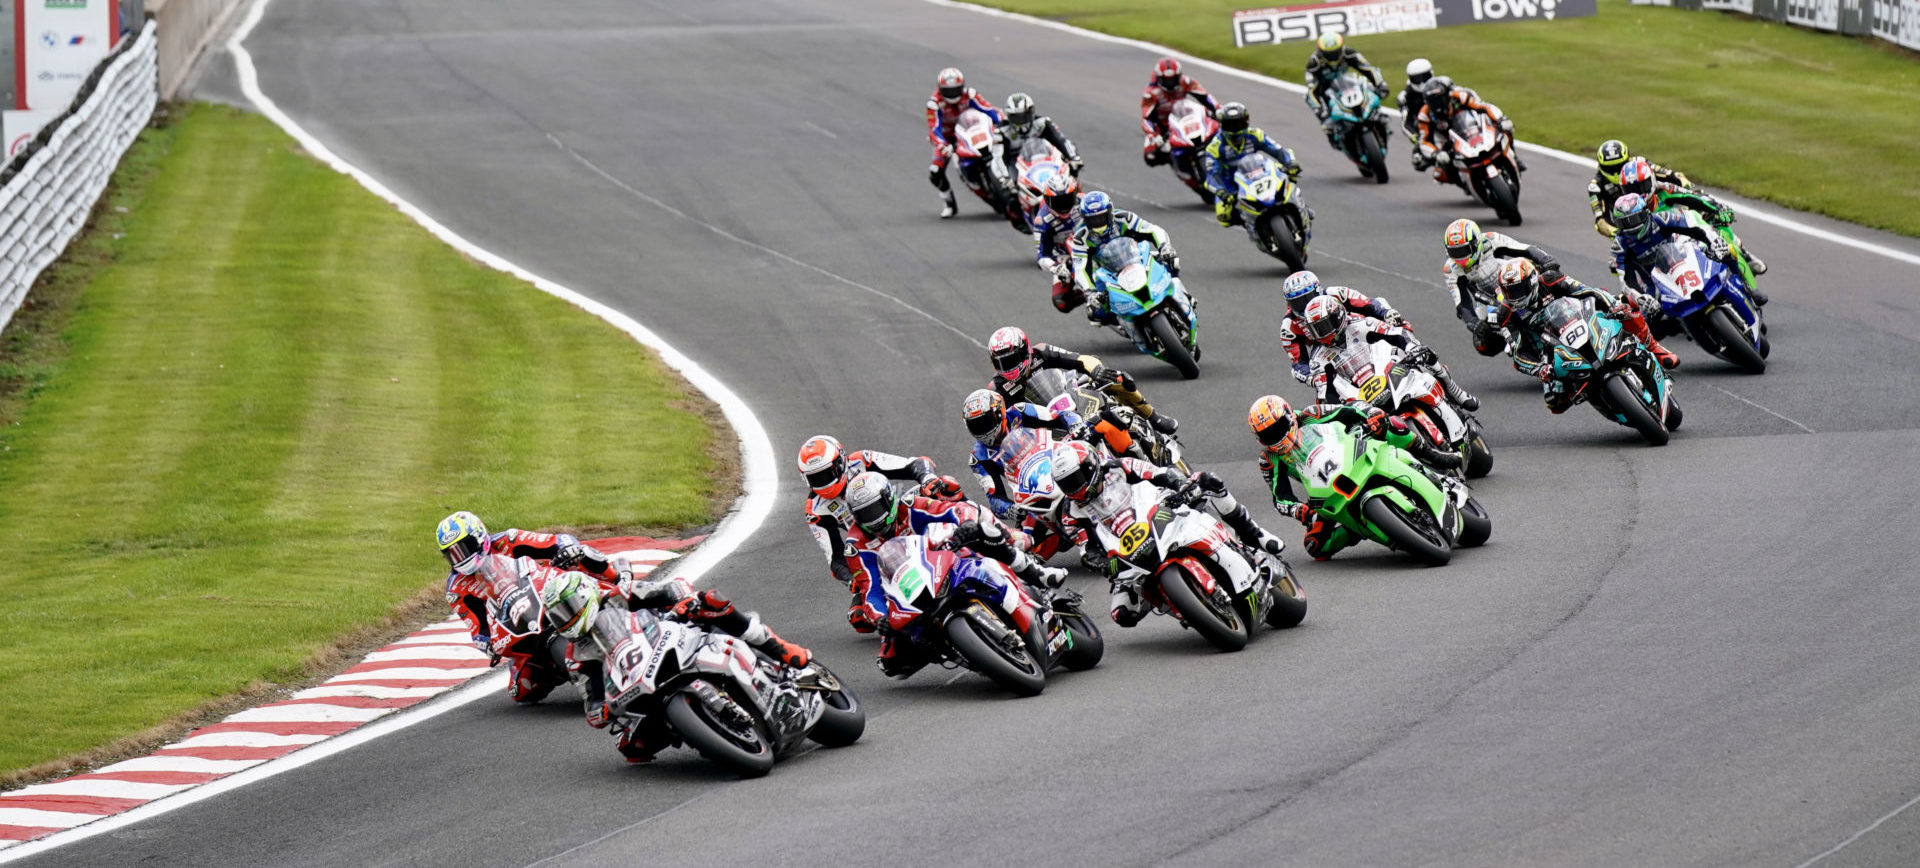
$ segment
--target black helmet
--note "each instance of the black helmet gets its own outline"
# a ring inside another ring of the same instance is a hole
[[[1217,111],[1216,118],[1223,133],[1234,134],[1243,133],[1248,130],[1250,123],[1250,113],[1244,104],[1237,102],[1228,102]]]
[[[1448,76],[1435,76],[1430,82],[1425,94],[1426,105],[1430,111],[1437,114],[1449,110],[1454,83]]]

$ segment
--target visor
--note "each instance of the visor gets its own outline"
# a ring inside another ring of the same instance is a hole
[[[1048,196],[1046,201],[1050,210],[1058,214],[1068,214],[1078,203],[1078,194],[1068,193]]]
[[[967,428],[976,441],[990,445],[990,440],[995,438],[1001,428],[1002,420],[994,414],[983,414],[978,416],[970,417],[966,419]]]
[[[939,88],[939,93],[942,99],[949,102],[957,100],[964,96],[965,90],[964,86],[959,86],[949,87],[943,86]]]
[[[472,575],[477,569],[482,548],[479,540],[472,536],[465,536],[442,550],[453,570],[463,575]]]
[[[1623,184],[1622,188],[1625,193],[1632,193],[1641,195],[1643,198],[1650,197],[1652,190],[1653,183],[1651,178],[1644,178],[1637,181]]]
[[[1181,83],[1182,76],[1174,76],[1170,77],[1160,76],[1155,78],[1157,85],[1164,90],[1171,91],[1177,89]]]
[[[1093,462],[1085,462],[1076,467],[1071,473],[1056,480],[1057,486],[1063,494],[1074,500],[1084,500],[1088,495],[1097,468]]]
[[[891,496],[887,496],[853,511],[853,518],[860,528],[870,534],[891,524],[895,514],[895,499]]]
[[[1271,447],[1277,445],[1290,433],[1295,429],[1295,423],[1291,417],[1282,417],[1276,419],[1274,423],[1255,433],[1258,440],[1263,446]]]
[[[1469,245],[1447,246],[1447,253],[1454,261],[1463,265],[1467,264],[1473,259],[1477,249],[1477,245],[1467,244]]]
[[[836,458],[831,464],[826,467],[807,474],[805,478],[809,488],[816,492],[822,492],[836,487],[844,479],[845,471],[844,459]]]
[[[992,353],[991,358],[995,371],[1003,375],[1010,375],[1020,370],[1030,357],[1027,348],[1016,346]]]
[[[1103,232],[1111,225],[1112,219],[1111,211],[1094,214],[1083,214],[1082,221],[1084,226],[1094,233]]]
[[[1637,236],[1643,234],[1649,223],[1649,213],[1644,209],[1631,214],[1621,215],[1615,218],[1615,225],[1620,231],[1632,234]]]
[[[1010,123],[1017,126],[1024,127],[1032,122],[1033,116],[1033,112],[1029,110],[1022,112],[1008,112],[1007,118]]]
[[[1337,330],[1338,322],[1336,318],[1331,317],[1320,320],[1309,320],[1304,323],[1303,330],[1310,339],[1323,342],[1332,337]]]

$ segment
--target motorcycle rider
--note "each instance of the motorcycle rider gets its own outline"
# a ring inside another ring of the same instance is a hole
[[[1004,155],[1007,166],[1012,168],[1023,142],[1031,138],[1043,139],[1057,149],[1065,160],[1071,173],[1077,176],[1083,167],[1083,162],[1073,142],[1065,136],[1056,123],[1049,116],[1036,116],[1033,99],[1026,93],[1014,93],[1008,97],[1004,114],[1005,122],[995,129],[1005,146]]]
[[[1453,297],[1456,315],[1467,327],[1473,338],[1475,349],[1481,356],[1492,357],[1505,349],[1507,338],[1485,319],[1485,306],[1498,295],[1497,274],[1502,263],[1516,257],[1528,259],[1538,267],[1542,281],[1551,287],[1565,279],[1555,258],[1542,249],[1497,232],[1484,232],[1476,221],[1460,218],[1450,223],[1442,238],[1449,259],[1443,264],[1443,282]]]
[[[860,474],[848,485],[847,498],[854,515],[857,546],[864,551],[875,551],[887,541],[903,534],[925,534],[941,548],[964,549],[973,554],[1001,562],[1032,589],[1058,589],[1064,581],[1066,570],[1046,566],[1022,549],[1022,541],[990,513],[967,501],[938,502],[918,497],[907,503],[879,473]],[[869,609],[869,618],[881,628],[882,639],[877,662],[886,675],[905,678],[926,664],[913,645],[885,628],[887,602],[882,584],[877,576],[863,602]],[[955,525],[950,535],[929,533],[929,529],[936,524]]]
[[[1013,486],[1005,480],[1007,462],[1019,456],[1008,454],[1002,447],[1013,427],[1056,431],[1068,437],[1085,434],[1084,421],[1072,410],[1057,414],[1049,408],[1028,402],[1019,402],[1009,406],[1000,393],[990,389],[977,389],[966,397],[963,404],[963,416],[974,441],[968,464],[986,494],[988,508],[1002,520],[1017,524],[1021,518],[1011,499]]]
[[[1213,195],[1216,220],[1223,228],[1242,221],[1236,206],[1237,192],[1233,180],[1235,166],[1241,158],[1256,151],[1264,152],[1278,162],[1289,178],[1298,178],[1301,168],[1290,149],[1272,140],[1261,129],[1250,127],[1250,113],[1242,103],[1228,102],[1217,113],[1221,133],[1211,141],[1203,153],[1201,163],[1206,187]],[[1257,241],[1256,227],[1246,223],[1246,231]],[[1303,193],[1300,207],[1306,208]]]
[[[1307,348],[1300,342],[1304,335],[1301,318],[1311,300],[1323,296],[1330,297],[1356,314],[1371,316],[1391,325],[1412,331],[1403,316],[1383,298],[1371,298],[1347,286],[1324,286],[1313,271],[1304,270],[1288,276],[1282,287],[1288,308],[1279,329],[1283,346],[1289,357],[1293,375],[1298,382],[1307,383],[1311,376]]]
[[[1157,62],[1152,79],[1143,92],[1141,100],[1141,125],[1145,135],[1143,158],[1147,166],[1153,167],[1168,163],[1171,158],[1168,142],[1168,117],[1173,107],[1189,96],[1205,105],[1210,114],[1218,110],[1219,105],[1212,95],[1194,79],[1184,74],[1180,61],[1171,57],[1164,57]],[[1198,180],[1182,176],[1182,180],[1193,182]]]
[[[1642,293],[1648,292],[1644,271],[1636,262],[1671,236],[1683,236],[1695,239],[1705,246],[1712,258],[1730,267],[1734,266],[1734,255],[1728,242],[1718,233],[1692,224],[1682,216],[1653,210],[1649,201],[1637,193],[1629,193],[1616,200],[1610,215],[1612,224],[1618,229],[1612,251],[1612,270],[1621,275],[1629,288]]]
[[[1257,466],[1269,489],[1276,510],[1300,523],[1306,530],[1303,542],[1310,556],[1322,562],[1361,538],[1341,525],[1320,515],[1310,504],[1296,500],[1292,479],[1304,479],[1302,468],[1307,456],[1299,450],[1302,426],[1324,423],[1362,426],[1367,436],[1407,451],[1417,459],[1432,466],[1458,466],[1459,456],[1434,451],[1415,436],[1406,421],[1371,405],[1337,404],[1316,404],[1296,411],[1278,395],[1266,395],[1256,400],[1249,410],[1248,425],[1263,449]]]
[[[872,450],[847,452],[836,438],[820,434],[805,440],[798,451],[797,465],[811,492],[803,510],[813,537],[827,559],[834,578],[847,586],[853,597],[848,619],[856,632],[872,632],[873,626],[864,619],[862,603],[871,580],[847,539],[847,530],[853,526],[852,513],[845,499],[846,488],[851,479],[865,472],[877,472],[887,479],[918,482],[922,496],[935,500],[952,500],[962,496],[957,481],[938,474],[932,460],[926,457],[905,457]]]
[[[1389,88],[1379,69],[1368,62],[1361,53],[1347,46],[1342,33],[1326,32],[1319,35],[1316,51],[1310,55],[1305,65],[1306,101],[1321,123],[1330,145],[1339,148],[1332,124],[1331,107],[1327,100],[1327,90],[1348,69],[1359,73],[1368,80],[1377,96],[1384,100],[1388,94]]]
[[[1439,362],[1431,349],[1418,341],[1409,330],[1391,325],[1367,315],[1352,315],[1346,305],[1329,296],[1323,296],[1309,302],[1300,317],[1300,332],[1310,343],[1308,354],[1312,388],[1319,400],[1330,400],[1335,397],[1331,374],[1342,349],[1350,342],[1387,343],[1404,351],[1406,360],[1431,372],[1440,383],[1449,400],[1470,412],[1478,408],[1480,402],[1453,379],[1447,366]]]
[[[1654,340],[1635,295],[1629,291],[1618,298],[1600,289],[1566,278],[1551,286],[1541,281],[1538,268],[1530,260],[1514,259],[1503,264],[1498,275],[1499,291],[1498,301],[1489,307],[1488,320],[1504,329],[1511,339],[1508,350],[1516,371],[1543,381],[1543,397],[1551,413],[1560,414],[1572,405],[1574,396],[1564,391],[1562,384],[1552,377],[1551,348],[1544,339],[1543,313],[1554,298],[1571,297],[1588,299],[1599,309],[1606,310],[1622,323],[1626,332],[1647,346],[1664,368],[1679,367],[1679,358]]]
[[[1089,305],[1088,319],[1098,324],[1117,325],[1118,321],[1108,309],[1104,293],[1098,291],[1093,276],[1092,256],[1104,243],[1120,237],[1149,241],[1154,245],[1154,255],[1175,278],[1179,275],[1179,258],[1165,230],[1133,213],[1113,206],[1111,198],[1104,192],[1092,191],[1082,198],[1079,208],[1080,225],[1069,238],[1069,251],[1075,286],[1085,294]]]
[[[481,651],[490,651],[491,620],[489,612],[496,598],[498,582],[511,580],[510,576],[488,576],[480,569],[484,558],[496,554],[510,560],[524,558],[542,566],[585,572],[611,590],[632,573],[626,562],[607,556],[569,534],[548,534],[512,528],[490,535],[480,517],[464,509],[448,516],[436,525],[435,542],[451,567],[444,586],[449,607],[468,625],[471,643]],[[521,684],[516,672],[513,684]]]
[[[1071,262],[1070,239],[1081,225],[1078,212],[1080,196],[1078,181],[1070,174],[1052,176],[1045,189],[1045,206],[1039,209],[1033,227],[1036,243],[1036,261],[1040,268],[1054,275],[1051,298],[1056,309],[1063,313],[1069,312],[1086,300],[1086,294],[1074,285]]]
[[[966,86],[964,76],[958,68],[949,67],[939,72],[936,89],[928,100],[926,108],[929,141],[934,148],[929,173],[930,182],[941,193],[943,200],[942,218],[951,218],[958,212],[955,195],[946,176],[946,166],[955,154],[954,128],[963,112],[969,109],[980,111],[990,117],[996,125],[1004,120],[1001,113],[973,88]],[[972,167],[961,165],[962,180],[972,189],[981,189],[979,180],[967,177]]]
[[[1512,121],[1494,104],[1483,100],[1471,89],[1455,85],[1449,77],[1439,76],[1432,79],[1416,121],[1420,136],[1418,147],[1434,167],[1433,174],[1437,181],[1465,186],[1465,182],[1454,168],[1451,157],[1452,139],[1449,133],[1452,116],[1462,109],[1482,111],[1497,124],[1502,131],[1510,135],[1513,129]],[[1526,167],[1516,151],[1514,158],[1518,171],[1525,171]]]
[[[1138,390],[1133,378],[1127,372],[1107,369],[1098,357],[1078,353],[1046,343],[1034,344],[1022,329],[1010,326],[995,330],[988,343],[990,361],[995,371],[990,387],[1011,404],[1025,399],[1028,379],[1035,371],[1045,368],[1080,371],[1090,377],[1103,391],[1145,418],[1156,430],[1166,435],[1173,435],[1178,429],[1178,421],[1157,411]]]
[[[1618,187],[1625,194],[1636,194],[1645,199],[1650,210],[1657,212],[1672,208],[1683,208],[1698,214],[1723,238],[1736,256],[1744,259],[1752,273],[1757,276],[1766,273],[1766,264],[1749,253],[1740,237],[1729,228],[1735,217],[1733,210],[1702,191],[1659,180],[1652,164],[1641,157],[1633,157],[1622,167]],[[1746,287],[1756,304],[1765,305],[1769,299],[1756,286],[1750,285]]]
[[[1224,523],[1234,531],[1241,544],[1279,556],[1285,544],[1254,521],[1243,505],[1239,504],[1218,476],[1204,470],[1187,477],[1174,470],[1131,458],[1110,458],[1077,440],[1055,445],[1051,475],[1067,502],[1062,519],[1077,533],[1086,533],[1089,547],[1097,544],[1096,526],[1115,513],[1132,508],[1131,498],[1118,493],[1133,484],[1144,481],[1175,492],[1192,484],[1207,498]],[[1123,569],[1119,560],[1110,558],[1107,565],[1112,595],[1110,617],[1122,628],[1135,626],[1148,612],[1141,586],[1149,576],[1139,568]],[[1116,496],[1102,497],[1110,485],[1116,488]]]
[[[1596,153],[1597,170],[1587,186],[1590,209],[1594,217],[1596,232],[1613,239],[1618,230],[1608,219],[1611,205],[1630,191],[1649,198],[1655,191],[1690,194],[1682,204],[1699,212],[1718,228],[1723,228],[1734,220],[1732,211],[1698,189],[1684,173],[1633,155],[1622,141],[1611,138],[1600,145]],[[1628,189],[1623,181],[1623,172],[1629,163],[1640,159],[1651,178],[1638,189]],[[1756,276],[1766,273],[1766,264],[1745,251],[1744,245],[1735,243],[1746,257],[1750,269]]]
[[[1397,104],[1402,116],[1403,131],[1410,142],[1410,156],[1414,170],[1421,171],[1431,167],[1431,158],[1419,149],[1420,137],[1417,122],[1418,112],[1425,102],[1426,95],[1433,87],[1434,79],[1431,62],[1424,58],[1417,58],[1407,63],[1406,71],[1407,85],[1397,96]]]

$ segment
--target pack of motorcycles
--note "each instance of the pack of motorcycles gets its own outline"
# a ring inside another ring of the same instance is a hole
[[[1493,456],[1475,415],[1448,397],[1424,355],[1380,343],[1337,350],[1324,400],[1367,405],[1403,419],[1425,447],[1460,457],[1439,469],[1352,426],[1305,425],[1296,451],[1307,501],[1319,518],[1429,566],[1447,564],[1454,549],[1485,543],[1493,525],[1466,482],[1491,471]],[[1192,487],[1170,490],[1147,483],[1107,487],[1102,521],[1081,541],[1063,525],[1064,502],[1051,477],[1053,433],[1017,429],[1002,448],[1019,542],[1043,559],[1079,543],[1085,564],[1148,577],[1141,587],[1148,606],[1224,652],[1244,648],[1261,624],[1283,629],[1303,622],[1307,593],[1283,557],[1242,544]],[[634,613],[604,644],[608,696],[623,714],[661,718],[679,740],[741,776],[762,775],[810,739],[827,747],[851,744],[864,731],[864,714],[852,692],[819,662],[795,670],[723,634],[647,613]],[[884,542],[867,561],[888,602],[883,629],[942,666],[976,671],[1019,696],[1039,694],[1052,671],[1091,669],[1104,654],[1100,630],[1072,589],[1029,586],[1000,563],[918,534]],[[1578,298],[1552,300],[1542,316],[1554,380],[1604,416],[1661,446],[1682,421],[1671,377],[1609,312]],[[1747,303],[1742,276],[1686,238],[1674,238],[1640,263],[1660,308],[1647,314],[1658,334],[1685,333],[1709,352],[1756,373],[1764,370],[1764,352],[1753,353],[1759,309]],[[1182,283],[1137,242],[1121,239],[1093,252],[1090,273],[1123,325],[1114,329],[1189,378],[1199,375],[1192,299]],[[982,113],[968,110],[955,127],[957,155],[987,162],[979,198],[1023,232],[1038,214],[1050,176],[1070,171],[1066,157],[1044,139],[1013,139]],[[1306,267],[1312,215],[1302,204],[1298,184],[1258,151],[1232,166],[1238,208],[1257,247],[1295,271]],[[1127,421],[1127,438],[1087,436],[1096,449],[1186,471],[1180,442],[1129,413],[1085,374],[1045,369],[1028,380],[1026,400],[1053,409]],[[1519,177],[1511,136],[1478,112],[1461,111],[1449,128],[1459,185],[1511,224],[1519,225]],[[1355,73],[1330,88],[1331,142],[1373,181],[1387,182],[1388,126],[1379,94]],[[1204,106],[1190,97],[1169,116],[1170,166],[1192,187],[1200,155],[1220,130]],[[544,619],[520,613],[532,640]]]

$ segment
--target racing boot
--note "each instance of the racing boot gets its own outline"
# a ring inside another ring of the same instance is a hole
[[[749,615],[751,624],[739,637],[757,650],[783,662],[790,667],[799,668],[807,666],[811,659],[810,651],[801,646],[784,640],[764,625],[756,613]]]
[[[1066,577],[1066,569],[1045,566],[1036,558],[1025,552],[1015,550],[1008,565],[1016,575],[1030,586],[1049,589],[1059,588]]]
[[[1081,564],[1088,569],[1099,574],[1105,575],[1110,573],[1111,561],[1104,552],[1099,550],[1093,542],[1083,542],[1079,548],[1079,559]]]
[[[1449,450],[1438,449],[1423,439],[1416,436],[1406,449],[1417,459],[1432,468],[1443,470],[1452,470],[1461,467],[1463,463],[1461,456]]]
[[[957,203],[954,192],[950,189],[943,192],[943,207],[940,215],[942,219],[949,219],[953,217],[957,214]]]
[[[1142,570],[1134,568],[1121,576],[1113,579],[1109,586],[1112,592],[1110,614],[1113,621],[1122,628],[1130,628],[1137,625],[1147,614],[1148,608],[1141,590],[1141,583],[1147,574]]]
[[[902,679],[909,677],[930,662],[924,653],[903,636],[891,632],[883,634],[876,664],[887,677]]]
[[[1284,548],[1283,541],[1254,522],[1245,506],[1240,504],[1230,495],[1215,496],[1214,503],[1224,523],[1234,530],[1242,543],[1278,556]]]
[[[957,214],[957,202],[944,168],[937,165],[929,168],[929,182],[942,194],[943,204],[942,219],[949,219]]]
[[[1161,434],[1171,436],[1177,432],[1179,425],[1178,420],[1156,411],[1148,410],[1145,414],[1148,422]]]
[[[1066,313],[1070,312],[1086,300],[1086,294],[1071,285],[1070,281],[1062,280],[1056,280],[1052,286],[1052,302],[1058,311]]]
[[[1678,368],[1681,360],[1673,353],[1658,342],[1651,333],[1643,313],[1630,307],[1622,307],[1617,313],[1627,332],[1642,342],[1655,356],[1663,367],[1669,369]]]
[[[1451,376],[1450,370],[1443,364],[1435,363],[1429,367],[1441,384],[1448,398],[1469,412],[1474,412],[1479,409],[1480,403],[1476,397],[1469,393],[1454,380]]]

